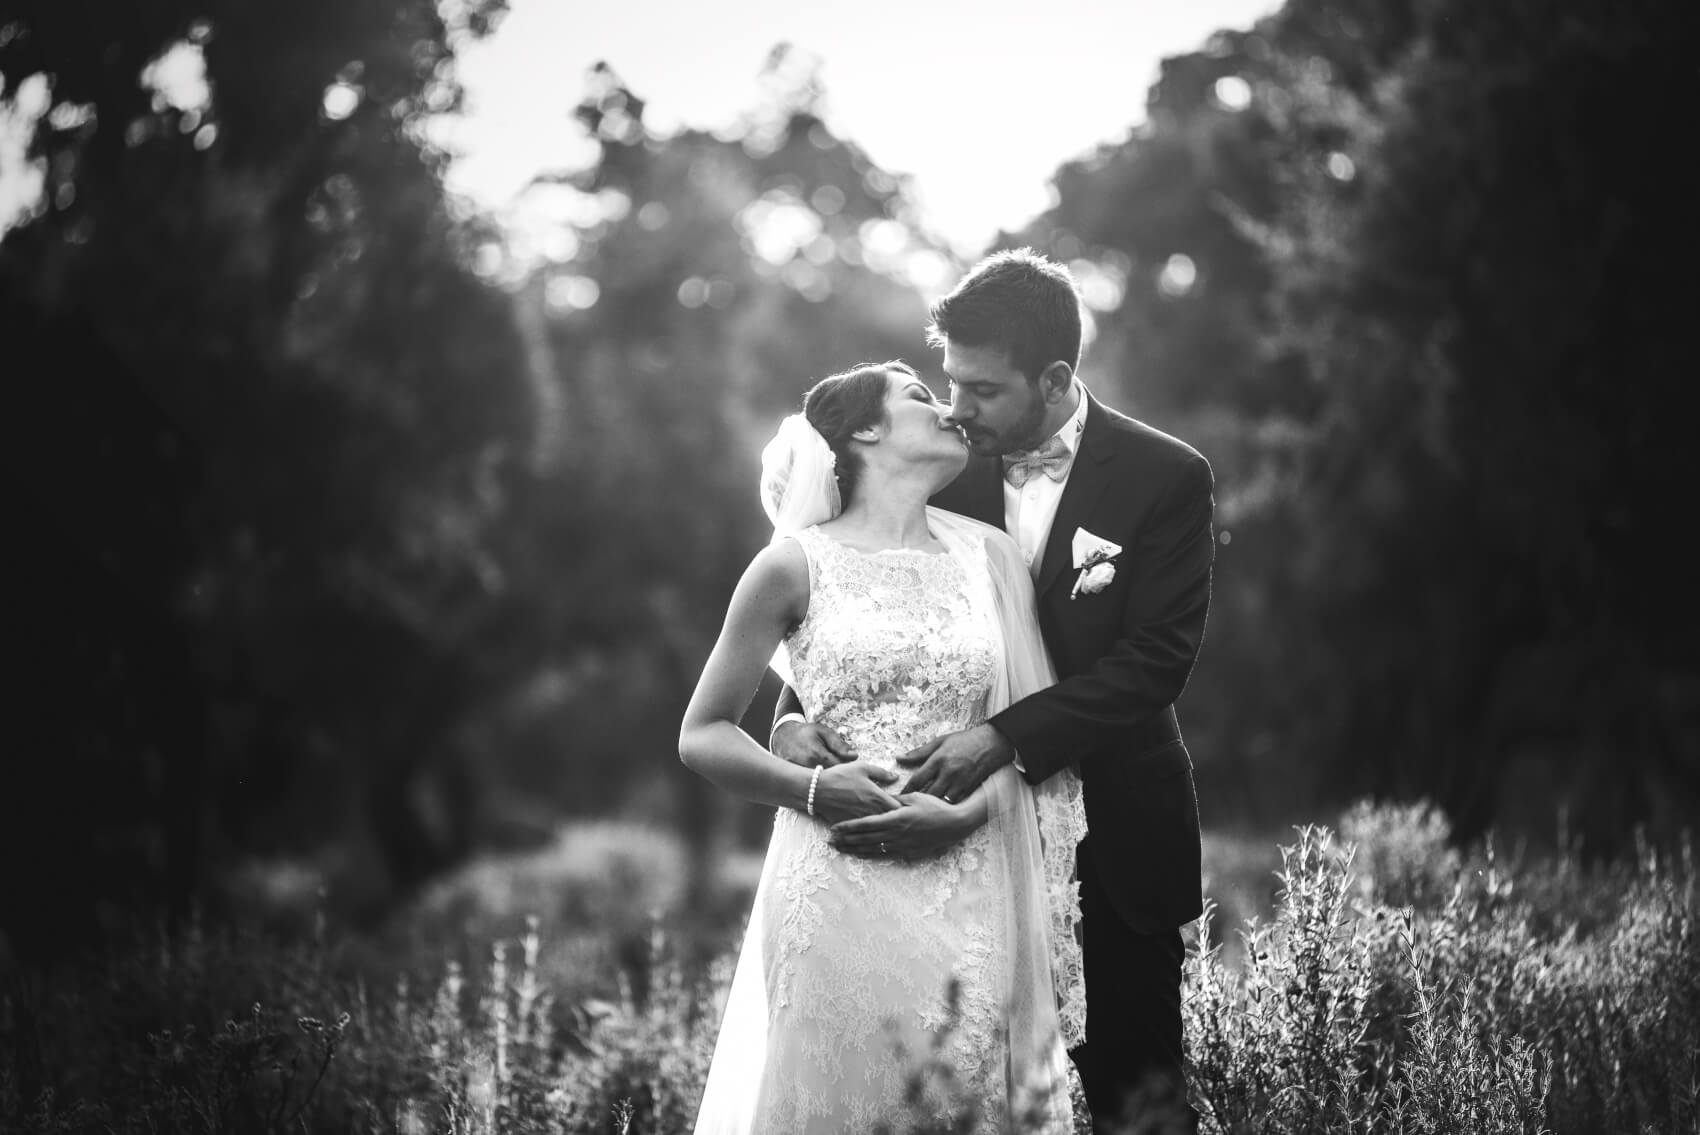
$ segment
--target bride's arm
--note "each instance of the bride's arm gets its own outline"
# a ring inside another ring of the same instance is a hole
[[[785,634],[807,614],[808,568],[802,549],[793,541],[782,541],[763,550],[753,559],[734,591],[721,632],[700,676],[680,727],[679,750],[684,765],[722,788],[748,800],[776,807],[805,808],[811,772],[799,766],[776,760],[737,725],[757,690],[765,669]]]
[[[727,791],[756,803],[807,811],[811,781],[815,784],[814,813],[832,821],[900,807],[876,782],[886,771],[857,764],[839,766],[819,772],[776,758],[738,727],[783,636],[807,614],[809,591],[808,564],[798,543],[787,539],[765,549],[755,557],[734,591],[721,633],[705,665],[683,719],[678,745],[683,764]]]

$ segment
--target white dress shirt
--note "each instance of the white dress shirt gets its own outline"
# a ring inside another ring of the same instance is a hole
[[[1029,477],[1024,485],[1018,488],[1005,479],[1003,483],[1004,517],[1006,530],[1015,540],[1033,577],[1037,579],[1043,554],[1060,500],[1072,470],[1087,415],[1087,399],[1077,383],[1074,390],[1078,403],[1075,411],[1053,436],[1060,440],[1071,456],[1070,464],[1062,480],[1058,481],[1039,473]]]
[[[1088,405],[1083,389],[1076,383],[1074,391],[1078,401],[1075,411],[1053,436],[1060,439],[1072,458],[1062,480],[1053,480],[1042,473],[1031,476],[1020,488],[1003,479],[1005,530],[1015,539],[1031,574],[1037,580],[1044,551],[1060,500],[1078,455],[1079,441],[1084,429]],[[1017,751],[1013,764],[1025,776],[1026,770]]]

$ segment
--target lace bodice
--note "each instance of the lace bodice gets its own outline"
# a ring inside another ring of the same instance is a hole
[[[815,528],[798,533],[810,565],[810,600],[806,617],[788,639],[795,686],[810,720],[829,725],[847,738],[863,759],[889,767],[906,751],[935,737],[982,720],[997,658],[997,636],[989,576],[948,553],[896,549],[865,554]]]

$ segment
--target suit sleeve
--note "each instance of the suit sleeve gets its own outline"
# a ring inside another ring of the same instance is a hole
[[[1096,664],[1008,707],[990,720],[1016,746],[1029,781],[1037,784],[1064,766],[1106,746],[1135,725],[1172,704],[1184,688],[1202,642],[1209,604],[1214,550],[1212,473],[1203,456],[1188,454],[1133,545],[1120,558],[1129,571],[1117,640]]]
[[[797,694],[788,684],[784,684],[776,700],[772,723],[770,724],[769,739],[782,718],[791,714],[806,716],[804,709]]]

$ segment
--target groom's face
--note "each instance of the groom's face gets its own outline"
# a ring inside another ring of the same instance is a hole
[[[1031,381],[1010,362],[1008,350],[997,346],[966,346],[945,340],[943,368],[950,381],[951,407],[949,418],[962,431],[972,452],[987,457],[1035,447],[1043,441],[1042,433],[1047,407],[1037,382]]]

